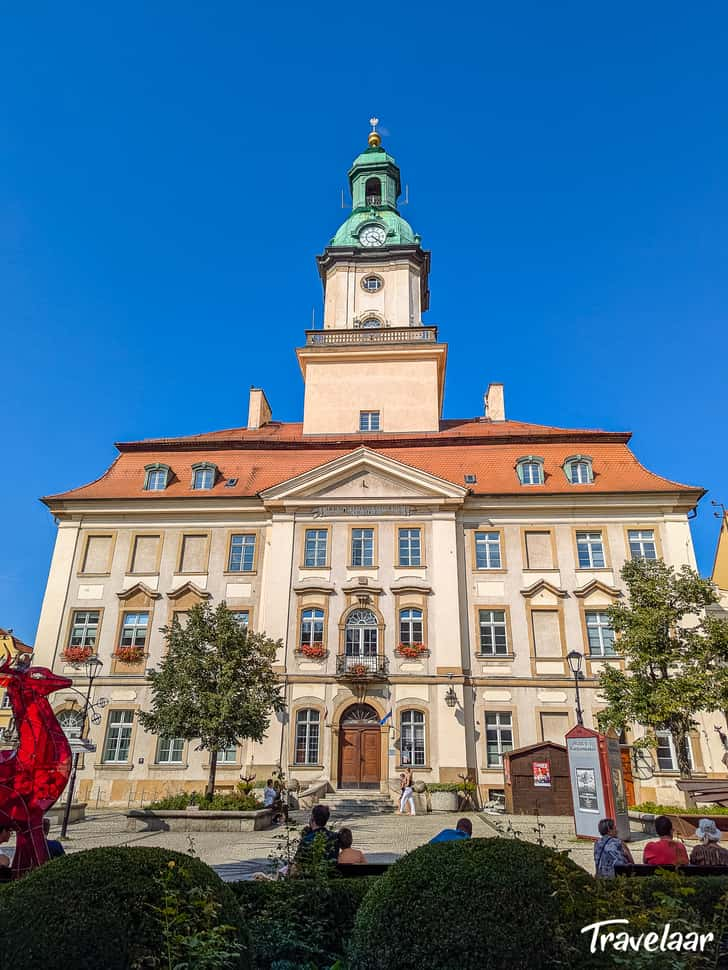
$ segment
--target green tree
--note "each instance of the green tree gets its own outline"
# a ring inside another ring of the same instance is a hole
[[[608,609],[627,668],[623,671],[607,665],[600,675],[600,688],[608,705],[598,716],[600,727],[624,730],[631,721],[648,728],[647,736],[635,742],[637,746],[655,746],[655,730],[668,730],[674,738],[680,774],[684,777],[690,776],[687,741],[689,733],[695,726],[694,714],[702,710],[713,710],[717,707],[716,684],[712,671],[728,644],[728,637],[719,637],[720,625],[705,619],[705,608],[718,600],[713,585],[685,564],[679,571],[661,561],[638,559],[626,563],[620,573],[628,589],[628,599]]]
[[[184,627],[174,618],[172,624],[162,629],[167,645],[167,651],[158,669],[149,673],[152,696],[152,710],[138,713],[143,728],[162,737],[175,737],[198,741],[198,749],[209,751],[210,763],[206,794],[212,797],[214,790],[218,751],[247,739],[261,742],[267,730],[272,712],[284,710],[281,686],[271,666],[280,643],[248,630],[237,621],[223,602],[215,609],[206,604],[192,607]]]

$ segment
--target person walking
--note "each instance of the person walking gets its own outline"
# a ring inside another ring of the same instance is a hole
[[[728,866],[728,851],[718,845],[722,834],[712,819],[703,818],[699,821],[695,836],[701,842],[692,849],[689,860],[691,865],[711,865]]]
[[[649,842],[645,847],[643,855],[643,864],[656,866],[671,865],[685,865],[689,863],[687,851],[683,843],[674,839],[672,821],[666,816],[662,815],[655,819],[655,831],[659,838],[655,841]]]
[[[622,840],[618,838],[615,820],[611,818],[604,818],[598,824],[598,830],[601,837],[594,846],[595,875],[600,878],[613,878],[615,874],[615,864],[630,864],[634,862],[631,852]]]
[[[398,814],[405,814],[405,806],[409,806],[409,814],[414,817],[416,814],[413,785],[413,778],[412,769],[408,767],[400,776],[401,792]]]

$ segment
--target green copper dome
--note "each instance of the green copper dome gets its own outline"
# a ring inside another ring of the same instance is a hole
[[[373,238],[380,240],[377,246],[420,244],[420,237],[414,233],[409,223],[400,216],[397,207],[397,201],[401,193],[400,173],[394,158],[381,147],[378,134],[374,133],[370,138],[370,147],[356,158],[348,174],[353,204],[351,214],[339,228],[329,245],[333,247],[363,247],[360,233],[368,227],[381,227],[374,231]]]

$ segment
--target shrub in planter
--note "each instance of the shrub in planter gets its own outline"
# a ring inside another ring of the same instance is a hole
[[[209,798],[204,793],[194,792],[185,792],[163,798],[151,803],[144,808],[149,811],[182,811],[192,806],[204,811],[256,811],[262,809],[262,801],[258,800],[251,792],[233,792],[216,794]]]
[[[166,966],[158,961],[166,947],[161,920],[155,910],[165,900],[162,884],[171,863],[186,873],[186,887],[205,905],[213,907],[216,922],[234,927],[230,938],[243,946],[234,962],[220,965],[241,970],[252,968],[248,935],[233,893],[207,865],[188,855],[152,847],[107,847],[78,852],[47,863],[24,878],[0,888],[0,965],[26,970],[101,970],[128,970],[133,966]]]
[[[310,967],[328,967],[343,956],[345,942],[352,929],[357,910],[369,888],[379,877],[348,879],[334,877],[327,880],[291,880],[276,882],[248,881],[231,884],[242,910],[244,920],[250,931],[255,970],[299,970]]]
[[[561,934],[564,907],[577,906],[594,879],[566,857],[550,849],[530,843],[494,838],[422,846],[399,861],[372,887],[358,911],[349,949],[349,970],[390,970],[395,966],[405,970],[426,967],[430,970],[527,970],[559,966],[565,949]],[[567,879],[572,889],[566,904],[559,891]],[[580,920],[568,912],[569,928]]]

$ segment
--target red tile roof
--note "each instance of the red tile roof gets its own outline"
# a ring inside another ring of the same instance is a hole
[[[0,638],[7,637],[12,637],[15,647],[19,652],[33,654],[33,648],[23,642],[9,630],[0,627]]]
[[[490,495],[613,492],[693,491],[697,502],[703,490],[667,480],[645,469],[628,448],[630,433],[556,428],[514,421],[494,422],[483,419],[443,421],[439,432],[410,435],[375,434],[302,436],[302,424],[273,422],[256,431],[240,428],[172,439],[154,439],[116,444],[120,454],[105,474],[90,484],[45,498],[43,501],[128,498],[160,499],[186,497],[253,497],[261,491],[364,446],[416,468],[463,486],[465,474],[476,476],[476,484],[470,486],[473,493]],[[566,458],[579,452],[593,458],[594,482],[586,485],[569,484],[561,466]],[[545,484],[538,486],[520,486],[515,469],[516,460],[531,453],[544,458]],[[173,470],[168,488],[161,492],[143,491],[144,466],[158,460]],[[221,472],[212,490],[192,491],[192,464],[207,461],[216,464]],[[234,487],[225,486],[228,479],[238,479]]]

